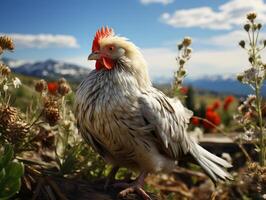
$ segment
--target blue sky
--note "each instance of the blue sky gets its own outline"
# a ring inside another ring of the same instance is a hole
[[[176,68],[175,59],[177,53],[175,44],[185,36],[191,36],[193,40],[193,54],[188,69],[190,76],[195,77],[205,75],[237,73],[243,69],[247,63],[243,58],[244,52],[237,45],[238,41],[246,35],[239,30],[245,22],[245,14],[249,11],[257,11],[260,22],[266,22],[266,3],[262,0],[189,0],[185,1],[175,0],[101,0],[31,0],[1,0],[1,9],[2,19],[0,34],[10,34],[14,39],[17,47],[15,52],[6,54],[7,57],[31,61],[51,58],[75,63],[93,68],[94,64],[85,60],[91,49],[92,39],[97,29],[106,25],[114,28],[115,32],[128,38],[141,48],[149,65],[150,73],[153,78],[163,76],[170,77]]]

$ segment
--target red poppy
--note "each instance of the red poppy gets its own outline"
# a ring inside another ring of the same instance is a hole
[[[212,107],[214,111],[215,110],[219,108],[220,108],[221,104],[219,100],[217,100],[213,103]]]
[[[180,88],[180,93],[183,94],[187,94],[188,90],[188,88],[187,87],[184,87]]]
[[[55,94],[57,92],[58,88],[58,83],[56,82],[51,82],[47,84],[48,90],[51,94]]]
[[[214,111],[209,110],[209,111],[207,110],[205,114],[205,117],[207,121],[203,121],[203,127],[204,125],[205,129],[210,130],[214,129],[217,126],[221,124],[221,119],[218,113]]]
[[[198,126],[200,124],[200,120],[196,117],[192,117],[191,119],[191,123],[195,126]]]
[[[229,107],[234,100],[234,97],[232,96],[227,96],[224,101],[223,109],[226,111],[227,111]]]

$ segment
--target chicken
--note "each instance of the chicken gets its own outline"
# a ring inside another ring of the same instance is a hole
[[[189,137],[186,131],[187,126],[192,115],[191,111],[185,108],[177,98],[171,99],[152,86],[147,69],[147,65],[139,49],[131,42],[128,39],[115,35],[111,28],[106,27],[98,30],[94,38],[92,48],[92,53],[89,55],[88,60],[96,60],[95,69],[90,72],[88,76],[79,86],[76,93],[75,104],[75,113],[80,131],[82,136],[103,158],[108,163],[112,164],[113,168],[107,180],[106,187],[113,179],[119,167],[126,167],[140,172],[139,176],[133,183],[115,184],[125,188],[119,194],[123,196],[131,192],[136,192],[141,195],[144,199],[150,199],[142,188],[144,180],[148,173],[165,172],[170,172],[176,167],[177,161],[186,155],[191,155],[214,182],[221,180],[231,179],[230,174],[224,169],[232,166],[229,163],[205,150]]]

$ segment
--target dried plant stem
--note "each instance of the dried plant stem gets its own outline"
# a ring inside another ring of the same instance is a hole
[[[262,84],[260,79],[259,81],[259,78],[256,74],[254,88],[255,88],[256,102],[256,110],[258,114],[258,119],[259,125],[258,130],[259,128],[259,145],[260,149],[259,154],[259,161],[261,166],[265,166],[265,154],[266,152],[264,140],[263,121],[262,114],[261,101],[261,97],[260,92]],[[257,40],[259,33],[259,31],[257,31],[256,38],[255,40],[255,31],[256,30],[252,29],[252,40],[249,36],[252,51],[251,56],[253,58],[252,67],[257,68],[259,68],[259,64],[256,58],[257,58],[258,54],[257,45]],[[253,27],[254,26],[254,22],[252,22]]]
[[[259,154],[260,158],[260,164],[261,166],[265,166],[266,149],[265,147],[263,127],[263,124],[261,104],[260,93],[260,88],[258,87],[256,87],[256,104],[258,115],[259,124],[259,128],[260,142],[259,140],[260,146],[260,150]]]

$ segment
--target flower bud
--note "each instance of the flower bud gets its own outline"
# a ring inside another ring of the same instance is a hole
[[[39,80],[37,83],[36,81],[35,88],[36,91],[41,93],[47,90],[47,82],[44,80],[43,79]]]
[[[11,71],[9,67],[3,64],[2,66],[1,64],[1,74],[2,76],[6,76],[10,75]]]
[[[63,83],[59,85],[58,92],[60,94],[63,96],[64,96],[70,92],[70,88],[68,84],[64,83]]]
[[[245,41],[243,40],[242,39],[239,43],[239,45],[243,48],[245,48]]]
[[[181,58],[179,61],[179,63],[181,66],[185,64],[185,60]]]
[[[183,48],[183,44],[178,44],[177,46],[179,51]]]
[[[60,78],[58,81],[59,84],[62,84],[67,82],[65,78]]]
[[[190,44],[191,46],[192,40],[190,37],[185,37],[183,40],[182,44],[186,47],[188,47]]]
[[[183,76],[187,73],[186,72],[185,70],[181,70],[180,73],[181,76]]]
[[[259,31],[262,27],[262,24],[260,23],[259,24],[258,22],[257,27]]]
[[[1,36],[0,39],[0,46],[2,49],[3,50],[7,49],[8,50],[12,50],[14,49],[14,45],[12,39],[10,37],[6,36]]]
[[[192,50],[192,48],[187,48],[187,53],[188,55],[191,54]]]
[[[254,60],[253,57],[249,57],[249,59],[248,59],[251,64],[252,64]]]
[[[246,24],[245,23],[244,28],[248,33],[250,29],[250,24]]]
[[[254,20],[257,16],[255,12],[252,12],[247,14],[247,19],[252,22],[254,21]]]
[[[240,82],[242,82],[244,77],[242,74],[238,74],[240,75],[237,75],[237,80]]]

